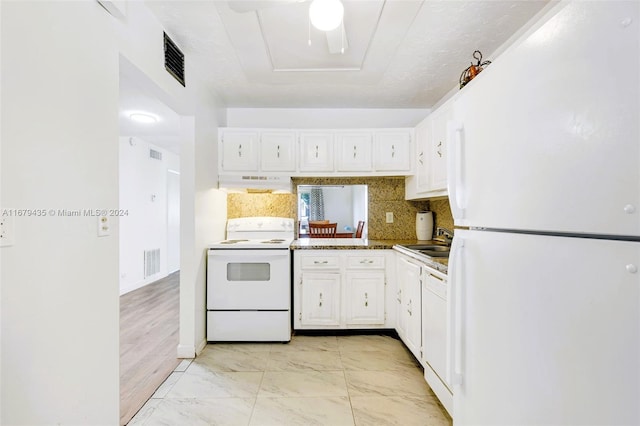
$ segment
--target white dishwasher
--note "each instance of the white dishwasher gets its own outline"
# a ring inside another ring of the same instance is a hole
[[[422,302],[423,359],[425,370],[425,378],[448,411],[452,414],[452,393],[446,379],[447,365],[449,358],[450,339],[447,332],[448,311],[447,292],[448,288],[446,279],[426,270],[423,277]]]

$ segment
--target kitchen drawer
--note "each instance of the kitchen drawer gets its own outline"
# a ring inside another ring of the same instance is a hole
[[[385,256],[347,256],[347,269],[384,269],[385,265]]]
[[[447,300],[447,281],[439,277],[432,274],[428,274],[426,281],[426,288],[435,294],[443,299]]]
[[[332,256],[306,256],[301,258],[301,269],[338,269],[340,266],[340,260],[338,256]]]

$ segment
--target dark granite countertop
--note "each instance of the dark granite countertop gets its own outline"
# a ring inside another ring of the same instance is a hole
[[[391,249],[396,245],[435,244],[443,244],[437,241],[425,240],[379,240],[348,238],[301,238],[293,241],[290,247],[293,250],[322,250],[326,249],[335,250],[346,250]],[[406,254],[445,274],[447,273],[448,262],[448,258],[430,257],[406,250],[401,252]]]
[[[319,249],[349,250],[358,249],[390,249],[397,244],[424,244],[429,243],[424,241],[410,240],[379,240],[350,238],[302,238],[293,241],[290,247],[292,250]]]

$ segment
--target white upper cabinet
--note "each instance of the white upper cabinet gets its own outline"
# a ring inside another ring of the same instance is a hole
[[[278,172],[282,171],[293,172],[296,170],[296,135],[294,131],[266,131],[261,133],[260,146],[260,165],[262,171],[274,171]]]
[[[453,119],[453,111],[451,102],[447,102],[431,114],[431,137],[428,144],[428,156],[429,180],[428,191],[445,191],[447,186],[447,160],[446,156],[448,133],[448,122]]]
[[[219,175],[236,176],[260,175],[269,176],[392,176],[413,174],[413,128],[403,128],[311,129],[219,128]]]
[[[416,192],[420,193],[428,191],[430,188],[429,161],[429,145],[432,128],[432,121],[430,117],[426,117],[415,129],[416,145],[416,171],[415,176]]]
[[[300,166],[299,168],[301,172],[328,172],[333,171],[334,167],[333,144],[333,134],[330,132],[300,132],[299,136],[300,144]]]
[[[411,131],[382,131],[375,134],[375,155],[374,166],[376,171],[380,171],[407,172],[411,170]]]
[[[226,131],[222,134],[220,150],[221,164],[222,171],[254,171],[258,169],[258,132],[250,131]]]
[[[447,196],[447,147],[449,135],[448,126],[453,117],[453,100],[452,98],[435,110],[415,127],[416,147],[416,162],[415,175],[407,178],[405,186],[406,190],[405,199],[420,199]]]
[[[336,160],[337,171],[372,171],[372,136],[370,132],[337,132],[335,135],[335,141],[337,157]]]

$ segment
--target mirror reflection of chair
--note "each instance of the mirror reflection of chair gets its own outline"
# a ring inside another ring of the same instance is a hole
[[[355,235],[355,238],[362,238],[362,235],[364,227],[365,222],[363,221],[359,221],[357,227]]]
[[[337,223],[319,223],[309,222],[309,236],[312,238],[335,238],[336,235]]]

